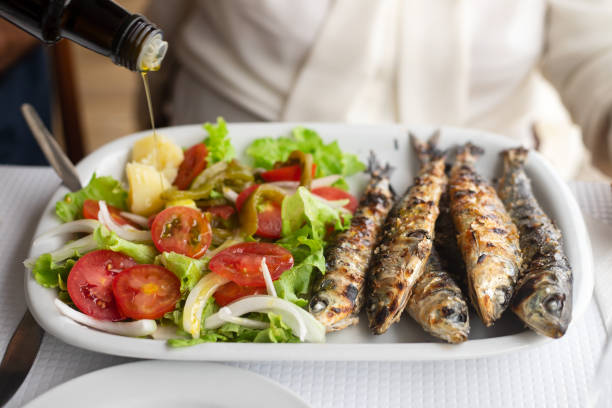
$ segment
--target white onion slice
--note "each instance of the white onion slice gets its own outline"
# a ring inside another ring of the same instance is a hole
[[[269,323],[264,322],[246,318],[237,317],[232,315],[231,309],[226,307],[222,307],[218,312],[219,318],[225,321],[230,323],[234,323],[248,328],[259,329],[265,329],[269,327]]]
[[[349,201],[348,199],[333,200],[331,201],[323,198],[314,194],[313,193],[313,197],[317,200],[330,207],[342,211],[340,212],[345,212],[350,213],[350,211],[343,207],[350,202]]]
[[[128,225],[124,226],[117,224],[112,218],[112,217],[104,200],[99,200],[99,206],[98,219],[103,224],[111,231],[115,232],[120,238],[132,241],[144,242],[152,240],[151,232],[149,231],[138,230]]]
[[[242,298],[226,306],[230,309],[233,316],[240,316],[252,312],[262,312],[266,313],[270,312],[279,314],[283,320],[302,341],[314,342],[318,343],[325,342],[325,327],[319,322],[309,313],[292,303],[282,299],[264,295],[255,295]],[[206,329],[215,329],[223,325],[225,321],[221,319],[218,312],[207,318],[204,324]]]
[[[261,266],[261,270],[265,281],[268,294],[269,295],[274,297],[278,297],[268,268],[266,262],[265,257],[262,258]]]
[[[199,281],[190,292],[186,300],[183,312],[183,329],[195,338],[199,338],[200,334],[201,319],[204,308],[208,300],[219,287],[229,282],[229,279],[211,272],[203,277]]]
[[[92,233],[75,241],[70,242],[59,249],[50,253],[53,262],[60,262],[65,260],[74,256],[76,252],[83,254],[94,250],[98,248],[97,244],[94,239]],[[24,261],[25,266],[30,269],[34,267],[37,257],[29,258]]]
[[[144,228],[148,228],[149,226],[148,220],[146,217],[140,216],[140,215],[128,212],[120,212],[120,215],[125,218],[135,223]]]
[[[225,186],[223,186],[223,194],[225,198],[233,203],[235,203],[237,199],[238,195],[235,191]]]
[[[299,181],[275,181],[271,182],[264,183],[266,184],[285,189],[297,189],[299,185]]]
[[[34,241],[34,244],[42,240],[58,235],[62,234],[75,233],[87,233],[91,234],[100,224],[97,220],[89,219],[82,219],[62,224],[45,232],[37,237]]]
[[[343,176],[340,175],[331,175],[329,176],[313,179],[311,183],[311,187],[312,189],[322,187],[330,186],[337,181]]]
[[[156,331],[157,327],[155,320],[144,319],[131,322],[115,322],[100,320],[91,317],[73,309],[60,300],[56,298],[54,302],[56,306],[62,314],[76,322],[95,329],[118,335],[134,337],[138,337],[150,335]]]
[[[245,239],[234,236],[227,239],[220,245],[218,247],[213,250],[208,250],[205,255],[205,257],[210,259],[211,258],[223,250],[233,245],[238,244],[244,242],[244,240]]]

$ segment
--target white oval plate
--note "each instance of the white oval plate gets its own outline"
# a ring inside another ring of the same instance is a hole
[[[485,328],[477,316],[471,315],[471,333],[468,341],[459,345],[445,344],[426,334],[419,326],[406,316],[383,335],[375,336],[369,333],[365,316],[360,324],[327,336],[327,344],[269,344],[223,343],[203,344],[188,348],[174,349],[167,347],[165,341],[124,337],[97,331],[78,324],[60,314],[53,303],[57,291],[41,287],[28,272],[25,277],[27,302],[35,318],[46,331],[72,345],[100,352],[129,357],[183,360],[435,360],[474,358],[513,351],[525,347],[543,343],[550,340],[524,328],[511,312],[507,312],[492,328]],[[579,319],[586,309],[591,297],[593,288],[592,259],[589,237],[579,208],[567,185],[538,153],[531,152],[526,167],[538,199],[545,210],[563,232],[566,252],[572,266],[574,275],[574,320]],[[397,192],[403,192],[411,182],[418,167],[417,160],[409,145],[406,128],[392,125],[378,126],[352,126],[336,124],[307,124],[328,141],[338,140],[342,150],[355,153],[364,161],[372,148],[380,160],[389,162],[396,168],[391,179]],[[502,163],[497,154],[503,149],[515,146],[515,141],[481,131],[443,127],[440,145],[444,148],[471,140],[487,151],[477,164],[478,171],[490,180],[500,175]],[[134,141],[151,132],[147,131],[135,134],[119,139],[102,147],[83,160],[77,167],[83,184],[87,183],[93,172],[124,180],[124,167]],[[230,135],[239,157],[245,158],[243,153],[252,140],[259,137],[288,135],[295,124],[229,124]],[[160,133],[174,140],[181,146],[190,146],[202,140],[207,133],[198,125],[159,129]],[[55,201],[62,199],[67,190],[62,186],[51,199],[37,227],[36,236],[58,224],[54,211]],[[63,242],[50,240],[32,247],[30,257],[58,248]],[[369,179],[365,173],[351,177],[350,182],[353,192],[359,194]],[[433,129],[426,127],[411,128],[421,138],[427,138]]]
[[[222,408],[250,408],[255,407],[282,408],[288,407],[309,408],[297,395],[271,380],[246,370],[219,364],[199,362],[142,361],[106,368],[78,377],[56,387],[38,397],[23,408],[45,408],[49,407],[80,408],[85,405],[89,408],[104,407],[125,408],[154,408],[171,407],[192,408],[199,407]]]

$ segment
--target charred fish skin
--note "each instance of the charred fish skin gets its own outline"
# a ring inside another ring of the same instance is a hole
[[[435,230],[434,247],[439,255],[439,258],[443,269],[448,272],[451,276],[459,285],[459,287],[467,293],[467,279],[465,265],[460,251],[457,244],[457,235],[450,209],[450,200],[448,188],[442,194],[439,205],[440,213],[435,226]]]
[[[470,297],[474,307],[487,327],[492,325],[510,304],[522,260],[518,232],[494,188],[476,173],[474,164],[483,151],[470,143],[460,147],[451,172],[449,187],[451,206],[451,212],[457,233],[457,242],[465,263]]]
[[[515,314],[528,326],[539,334],[554,338],[558,338],[564,335],[571,319],[572,309],[572,293],[573,277],[571,267],[562,247],[562,237],[560,232],[542,209],[533,194],[530,181],[524,170],[524,165],[529,151],[523,148],[515,148],[502,152],[504,171],[498,187],[499,194],[520,233],[520,244],[524,259],[511,307]]]
[[[436,250],[432,249],[425,271],[415,285],[407,305],[407,311],[414,320],[422,326],[424,330],[436,337],[451,343],[460,343],[467,340],[470,328],[468,306],[460,288],[446,271],[442,267]]]
[[[325,326],[327,331],[336,331],[358,322],[358,315],[363,304],[365,280],[374,247],[378,242],[383,223],[394,202],[394,195],[390,187],[389,176],[392,170],[389,165],[382,167],[371,152],[369,170],[371,177],[352,220],[349,229],[339,234],[336,240],[326,252],[326,273],[315,284],[312,298],[309,303],[310,313]]]
[[[439,213],[438,206],[441,194],[447,182],[444,166],[445,155],[436,149],[437,136],[433,136],[427,143],[422,143],[412,136],[412,142],[421,162],[421,167],[413,185],[395,205],[385,223],[381,243],[374,251],[369,277],[368,299],[366,309],[372,334],[382,334],[400,318],[414,285],[423,272],[432,247],[435,223]]]

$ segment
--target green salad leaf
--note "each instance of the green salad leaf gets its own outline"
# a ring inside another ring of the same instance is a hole
[[[350,224],[351,214],[344,212],[340,216],[341,210],[332,208],[319,200],[304,187],[299,187],[294,194],[285,198],[282,204],[281,212],[283,221],[282,230],[282,237],[277,243],[291,252],[294,258],[294,266],[289,270],[283,273],[279,279],[274,282],[275,287],[279,296],[302,307],[306,305],[306,297],[316,270],[325,273],[325,260],[324,256],[325,242],[328,227],[333,226],[334,230],[346,230]]]
[[[56,264],[52,259],[52,255],[48,253],[39,256],[36,261],[32,270],[35,280],[41,285],[45,287],[54,288],[56,287],[65,288],[65,283],[69,273],[76,261],[75,259],[69,259],[65,262],[61,264]]]
[[[78,191],[69,193],[60,201],[56,202],[56,215],[64,222],[68,222],[82,218],[82,209],[84,201],[88,199],[97,200],[104,200],[108,204],[123,209],[127,209],[127,200],[128,194],[119,181],[110,176],[97,177],[95,172],[87,186]]]
[[[163,252],[158,258],[161,264],[176,275],[181,281],[180,293],[188,293],[197,283],[203,275],[208,263],[208,259],[196,259],[180,254],[173,252]]]
[[[106,249],[123,253],[133,258],[137,262],[143,264],[151,264],[153,263],[158,252],[152,245],[142,244],[129,241],[118,237],[117,234],[109,230],[103,226],[98,226],[92,235],[99,249]]]
[[[216,125],[208,122],[203,125],[203,126],[208,133],[208,137],[204,141],[208,151],[207,161],[209,165],[222,161],[229,161],[235,157],[235,150],[230,140],[225,120],[218,116]]]
[[[312,154],[313,160],[317,165],[317,177],[321,177],[336,174],[347,176],[363,171],[367,167],[354,154],[343,153],[336,141],[326,145],[316,131],[301,127],[296,127],[292,132],[291,137],[269,138],[261,138],[254,141],[247,150],[247,154],[254,159],[254,167],[262,167],[266,169],[271,169],[277,161],[283,162],[287,160],[290,153],[295,150],[299,150],[303,152]]]
[[[202,330],[201,336],[195,339],[191,338],[181,338],[171,339],[167,342],[169,346],[174,348],[191,346],[203,343],[218,342],[247,342],[276,343],[299,342],[299,338],[293,334],[291,328],[283,322],[281,316],[273,313],[251,313],[246,316],[251,319],[269,322],[270,328],[260,329],[249,328],[233,323],[226,323],[215,330]],[[202,319],[203,321],[210,315],[218,310],[218,308],[211,297],[205,308]]]

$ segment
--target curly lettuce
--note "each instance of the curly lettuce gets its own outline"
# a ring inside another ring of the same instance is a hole
[[[56,203],[56,215],[64,222],[69,222],[83,217],[82,210],[84,201],[88,199],[97,200],[104,200],[106,203],[121,209],[126,209],[128,193],[123,187],[120,182],[109,176],[97,177],[95,172],[90,181],[85,187],[78,191],[69,193],[65,195],[64,199]]]
[[[217,117],[217,125],[207,122],[203,126],[208,133],[208,137],[203,141],[209,151],[206,159],[209,165],[222,161],[231,161],[235,156],[235,150],[230,140],[225,120],[221,117]]]

